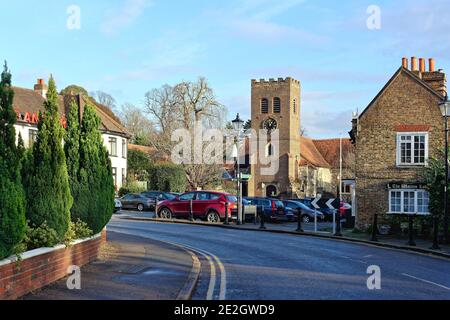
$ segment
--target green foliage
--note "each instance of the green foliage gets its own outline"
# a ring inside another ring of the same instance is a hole
[[[158,165],[153,165],[148,169],[149,177],[149,189],[162,191],[169,192],[184,192],[186,189],[186,184],[187,184],[185,171],[182,166],[178,165],[170,164],[156,164]]]
[[[93,234],[92,230],[90,229],[86,223],[79,219],[78,219],[74,222],[70,222],[68,230],[65,236],[64,243],[67,247],[68,246],[75,240],[80,239],[84,239],[92,236]]]
[[[148,173],[147,171],[152,164],[152,161],[150,157],[147,153],[137,150],[128,150],[127,156],[128,164],[128,171],[129,175],[133,175],[133,179],[134,178],[140,181],[146,181],[148,178]]]
[[[89,95],[87,91],[87,90],[80,86],[76,85],[70,85],[65,88],[66,89],[61,90],[61,95],[73,95],[80,94],[86,97],[90,96]]]
[[[147,190],[147,188],[141,184],[135,181],[133,181],[128,183],[123,187],[119,189],[119,196],[121,197],[127,194],[132,193],[139,193],[143,192]]]
[[[4,70],[1,75],[0,90],[0,259],[9,255],[13,252],[14,248],[24,238],[26,225],[25,216],[25,195],[21,181],[20,168],[21,156],[23,151],[21,147],[17,148],[15,144],[16,137],[15,132],[14,125],[16,121],[16,114],[13,108],[13,103],[14,93],[11,87],[11,75],[5,62]]]
[[[22,244],[23,244],[22,248],[27,248],[23,251],[30,250],[45,247],[52,247],[56,245],[60,242],[60,237],[55,229],[51,228],[45,221],[40,225],[36,226],[32,224],[28,224],[26,228],[26,234],[23,240]]]
[[[433,215],[442,216],[444,211],[444,198],[445,174],[445,168],[444,155],[444,150],[440,151],[441,156],[437,158],[432,158],[428,160],[428,166],[424,169],[423,176],[427,184],[427,189],[429,193],[429,210]]]
[[[94,233],[100,232],[109,221],[112,215],[114,208],[114,184],[111,165],[107,150],[103,144],[103,140],[99,131],[100,119],[96,113],[94,107],[88,104],[85,109],[82,121],[80,142],[79,151],[80,149],[79,185],[77,199],[76,208],[72,213],[72,218],[75,222],[78,218],[85,222]]]
[[[27,217],[33,226],[42,226],[45,222],[49,229],[55,230],[59,240],[63,240],[65,234],[68,229],[70,220],[70,210],[73,203],[73,199],[71,195],[66,163],[66,159],[62,143],[64,135],[64,130],[60,122],[58,110],[58,96],[55,83],[51,76],[49,83],[49,87],[47,95],[47,99],[44,103],[45,113],[40,115],[40,120],[38,124],[38,131],[37,140],[34,144],[32,157],[28,158],[28,176],[26,184],[27,206]]]

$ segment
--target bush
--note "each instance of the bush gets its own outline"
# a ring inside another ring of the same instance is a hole
[[[93,233],[86,223],[79,219],[75,222],[71,222],[65,236],[64,243],[68,247],[74,240],[83,239],[90,237],[94,234]]]
[[[47,222],[43,222],[40,226],[35,226],[27,224],[25,237],[22,242],[23,246],[22,247],[27,250],[31,250],[44,247],[52,247],[58,244],[60,239],[56,231],[47,224]]]
[[[142,185],[137,182],[128,182],[127,185],[121,188],[120,188],[118,193],[120,197],[130,193],[140,193],[146,191],[147,189],[146,187]]]
[[[149,174],[149,189],[156,190],[168,192],[184,192],[186,189],[187,180],[185,171],[183,167],[179,165],[169,164],[160,164],[156,165],[152,165],[148,170]]]

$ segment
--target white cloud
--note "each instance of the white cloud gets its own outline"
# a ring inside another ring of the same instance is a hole
[[[130,25],[142,15],[145,10],[154,4],[151,0],[124,0],[123,5],[119,8],[115,8],[109,11],[106,16],[101,25],[101,31],[106,34],[110,35],[116,33],[117,31]]]

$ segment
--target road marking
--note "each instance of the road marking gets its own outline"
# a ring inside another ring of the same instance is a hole
[[[216,281],[216,270],[214,262],[209,256],[199,251],[208,261],[210,265],[210,280],[206,298],[206,300],[213,300],[214,296],[214,292]]]
[[[374,256],[370,254],[368,255],[362,257],[364,258],[369,258]]]
[[[427,280],[416,277],[405,273],[402,273],[402,275],[410,278],[430,284],[434,285],[447,290],[450,290],[450,288],[440,284]]]

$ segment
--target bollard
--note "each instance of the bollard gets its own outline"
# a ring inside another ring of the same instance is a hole
[[[377,222],[377,216],[379,215],[375,214],[374,215],[373,224],[372,228],[372,232],[371,241],[377,242],[378,241],[377,236],[377,229],[378,231]]]
[[[439,216],[435,215],[433,217],[433,244],[431,248],[432,249],[436,250],[440,250],[439,244],[438,241],[438,217]]]
[[[156,198],[155,203],[155,218],[159,218],[158,215],[158,201]]]
[[[194,221],[193,216],[193,202],[192,198],[189,202],[189,221]]]
[[[298,224],[296,232],[304,232],[302,228],[301,221],[302,217],[301,219],[301,208],[297,208],[297,214]]]
[[[225,202],[225,220],[224,225],[229,225],[229,203],[227,202]]]
[[[341,230],[340,213],[338,209],[335,213],[336,214],[337,212],[336,221],[336,234],[335,232],[334,236],[338,236],[338,237],[342,236]]]
[[[261,206],[257,206],[258,216],[259,214],[260,220],[260,228],[258,229],[266,229],[264,221],[265,220],[263,211],[263,207]]]
[[[414,240],[414,233],[413,220],[414,216],[412,215],[411,215],[407,218],[409,218],[409,227],[408,229],[409,239],[407,244],[410,246],[416,246],[416,244]]]

